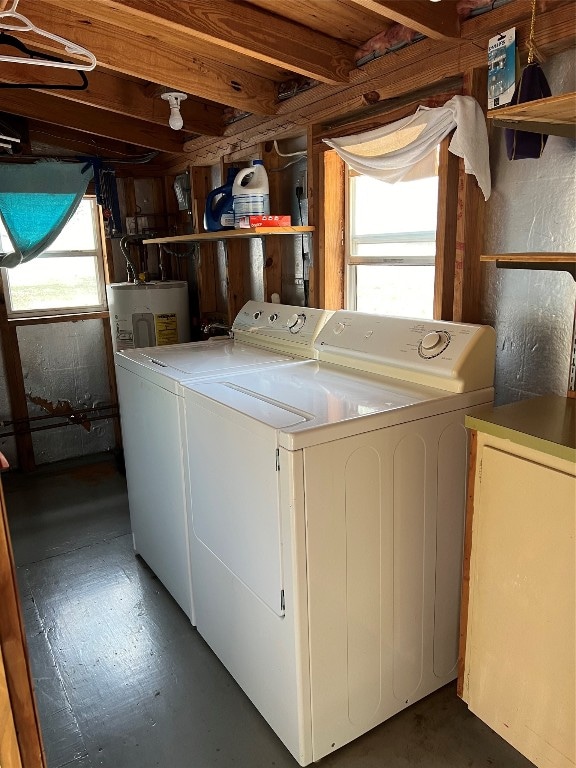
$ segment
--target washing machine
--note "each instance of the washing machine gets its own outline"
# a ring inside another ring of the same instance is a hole
[[[201,379],[225,372],[254,369],[291,362],[294,358],[309,357],[317,353],[312,344],[320,328],[330,313],[321,310],[250,301],[239,312],[232,327],[233,338],[223,337],[201,342],[117,351],[115,359],[130,515],[135,552],[141,556],[194,624],[194,609],[191,584],[190,555],[184,481],[185,442],[181,382]],[[224,478],[226,467],[217,459]]]
[[[318,360],[299,361],[254,372],[232,373],[184,386],[190,495],[188,508],[194,598],[197,629],[301,765],[320,759],[456,677],[459,609],[467,469],[467,437],[463,416],[492,402],[496,334],[490,327],[376,316],[338,310],[326,323],[315,340]]]

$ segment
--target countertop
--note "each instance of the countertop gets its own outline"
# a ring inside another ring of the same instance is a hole
[[[556,457],[576,462],[576,399],[557,396],[543,396],[495,407],[491,407],[467,416],[465,422],[467,427],[535,449]]]

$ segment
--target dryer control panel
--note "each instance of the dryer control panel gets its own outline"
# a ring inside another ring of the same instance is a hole
[[[235,339],[255,345],[301,357],[312,358],[318,356],[314,343],[318,334],[333,312],[314,308],[255,301],[251,300],[246,303],[236,317],[232,329]]]
[[[392,317],[342,310],[334,312],[319,334],[315,344],[318,351],[318,359],[357,370],[426,385],[452,392],[464,392],[493,386],[495,358],[495,333],[492,327],[486,326],[440,321]]]

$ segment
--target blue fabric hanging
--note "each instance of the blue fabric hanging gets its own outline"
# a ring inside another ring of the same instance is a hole
[[[0,266],[10,268],[31,260],[43,252],[53,243],[76,210],[93,175],[93,170],[90,164],[45,161],[33,164],[0,163],[0,215],[14,248],[12,253],[0,255]]]

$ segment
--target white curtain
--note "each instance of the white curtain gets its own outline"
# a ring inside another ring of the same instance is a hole
[[[488,141],[485,118],[481,108],[476,100],[468,96],[455,96],[442,107],[436,108],[419,107],[413,115],[380,128],[360,134],[332,139],[324,139],[351,168],[362,174],[392,183],[408,178],[429,175],[430,162],[436,147],[452,130],[456,129],[449,145],[449,151],[464,159],[465,172],[475,176],[486,200],[490,197],[491,187]]]

